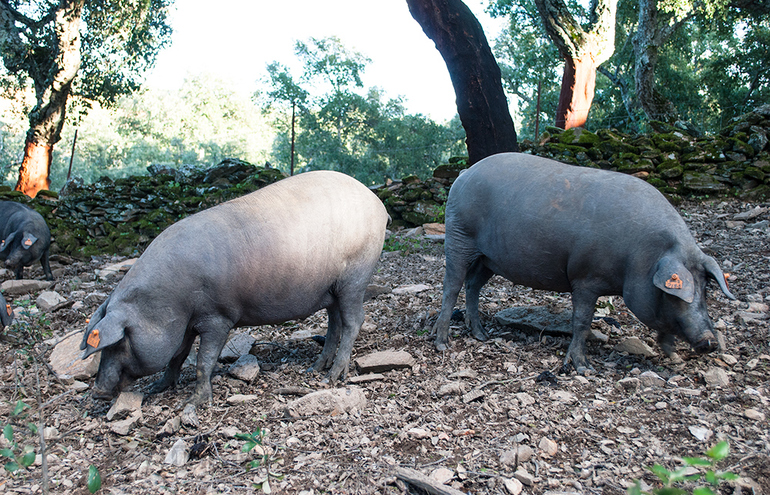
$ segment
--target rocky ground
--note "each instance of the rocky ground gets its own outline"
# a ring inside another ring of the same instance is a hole
[[[233,377],[224,363],[214,378],[214,403],[197,411],[198,427],[182,421],[184,401],[194,388],[194,368],[187,366],[178,389],[144,397],[142,403],[116,413],[109,403],[92,400],[87,386],[93,380],[54,376],[48,364],[52,348],[66,335],[83,330],[90,315],[121,278],[101,270],[124,259],[96,257],[90,263],[59,257],[52,262],[57,280],[42,300],[40,287],[27,294],[4,293],[16,312],[16,322],[4,331],[0,346],[2,454],[22,456],[25,447],[39,455],[30,467],[0,474],[0,493],[41,493],[47,477],[51,493],[87,493],[88,466],[95,465],[102,479],[102,493],[421,493],[419,486],[433,493],[583,493],[622,494],[636,478],[646,490],[660,485],[645,467],[660,464],[671,470],[681,467],[683,456],[698,456],[722,439],[729,442],[730,454],[718,467],[740,475],[739,480],[720,485],[720,493],[770,493],[770,405],[768,311],[770,288],[769,207],[732,200],[712,200],[679,207],[704,249],[719,260],[739,301],[730,301],[711,284],[709,310],[724,338],[724,351],[698,357],[680,343],[678,361],[663,357],[651,331],[638,322],[617,297],[604,307],[593,327],[598,338],[589,342],[588,354],[597,372],[584,376],[558,374],[569,336],[515,330],[499,325],[494,315],[512,306],[541,306],[559,310],[569,305],[569,295],[534,291],[495,277],[483,291],[481,308],[493,339],[482,343],[469,336],[462,321],[453,321],[451,350],[435,352],[429,330],[440,304],[443,270],[442,244],[420,237],[393,236],[372,282],[389,290],[366,303],[367,319],[354,348],[353,359],[360,361],[379,351],[405,351],[407,366],[365,377],[354,366],[338,397],[359,402],[332,402],[333,397],[303,396],[309,392],[334,391],[317,375],[305,373],[321,349],[308,335],[325,333],[325,313],[282,325],[241,330],[256,340],[251,352],[260,363],[261,373],[247,381]],[[631,355],[616,348],[634,336],[652,349],[654,356]],[[48,464],[43,467],[40,442],[29,425],[43,423]],[[125,399],[138,399],[155,376],[139,380]],[[26,270],[41,281],[41,269]]]

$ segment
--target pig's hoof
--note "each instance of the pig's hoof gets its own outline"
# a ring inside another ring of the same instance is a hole
[[[184,425],[189,426],[200,427],[200,422],[196,410],[196,406],[188,402],[185,406],[181,415],[181,421]]]
[[[436,349],[439,351],[445,351],[449,348],[447,343],[443,342],[436,341],[435,344]]]
[[[150,384],[147,389],[148,394],[157,394],[162,392],[171,388],[176,384],[172,383],[168,383],[170,382],[164,378],[162,378]]]
[[[472,331],[472,335],[478,340],[483,342],[488,340],[489,336],[485,329],[475,329]]]

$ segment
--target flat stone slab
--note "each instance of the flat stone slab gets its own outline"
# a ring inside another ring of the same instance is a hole
[[[655,351],[648,345],[637,337],[629,337],[615,346],[615,351],[624,352],[633,355],[638,355],[646,357],[651,357],[656,356]]]
[[[362,374],[371,373],[380,373],[395,369],[412,368],[416,362],[414,358],[410,354],[405,351],[380,351],[356,359],[355,362]]]
[[[510,308],[499,312],[494,317],[499,324],[506,326],[522,331],[534,333],[539,333],[545,331],[566,334],[571,334],[571,311],[563,311],[556,313],[552,313],[547,307],[541,306],[526,306]]]
[[[288,417],[299,417],[319,415],[327,415],[334,416],[355,411],[361,411],[366,407],[367,401],[365,394],[362,388],[354,386],[327,390],[322,390],[308,394],[302,397],[288,403],[282,407],[284,414]]]
[[[0,288],[4,294],[13,296],[18,295],[30,294],[31,293],[49,288],[53,282],[45,281],[23,279],[21,280],[7,280],[0,285]]]
[[[232,335],[223,348],[219,357],[219,361],[228,363],[232,363],[242,356],[244,355],[248,355],[256,339],[247,333],[243,332]]]
[[[124,274],[128,272],[128,271],[139,258],[131,258],[133,259],[128,259],[121,262],[109,265],[97,270],[95,270],[95,274],[102,279],[106,279],[120,274]]]
[[[93,354],[84,360],[79,359],[83,353],[80,349],[80,344],[83,337],[81,333],[75,333],[58,343],[54,348],[49,358],[49,362],[52,368],[59,378],[63,380],[71,379],[78,380],[87,380],[97,373],[101,355],[101,351]]]

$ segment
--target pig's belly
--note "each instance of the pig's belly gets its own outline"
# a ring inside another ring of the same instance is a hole
[[[289,320],[304,318],[320,310],[331,306],[336,299],[328,290],[322,293],[302,296],[270,298],[262,298],[249,301],[244,304],[242,316],[235,326],[256,326],[282,323]]]

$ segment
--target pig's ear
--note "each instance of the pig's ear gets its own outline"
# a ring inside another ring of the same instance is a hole
[[[667,293],[678,297],[688,303],[691,303],[694,299],[694,283],[692,275],[679,260],[669,256],[665,256],[659,260],[653,278],[653,282],[655,286]]]
[[[726,279],[730,274],[724,274],[715,260],[711,256],[706,256],[704,260],[704,267],[708,274],[716,280],[722,291],[729,299],[736,300],[736,298],[729,290]]]
[[[84,335],[84,339],[80,347],[85,351],[80,359],[84,359],[92,354],[117,343],[124,338],[125,324],[122,318],[116,318],[111,315],[107,317],[89,324]]]
[[[16,233],[12,232],[6,239],[1,241],[0,244],[0,252],[4,251],[12,242],[15,237]]]
[[[22,243],[23,248],[28,250],[38,239],[37,237],[30,233],[25,233]]]

